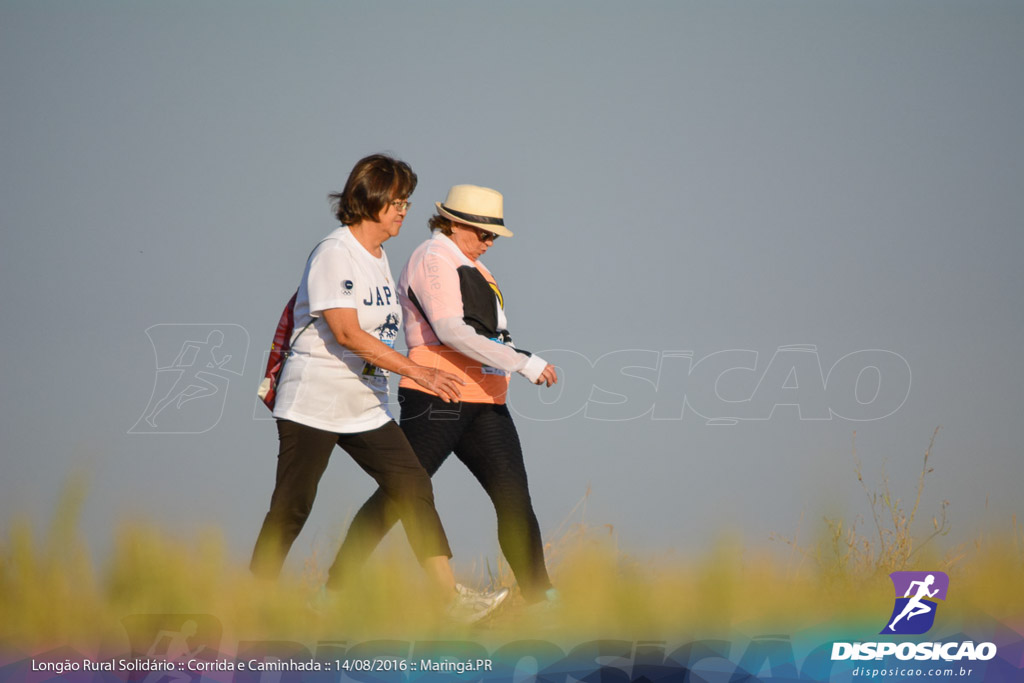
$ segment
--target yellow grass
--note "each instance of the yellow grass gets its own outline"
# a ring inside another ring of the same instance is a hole
[[[211,614],[220,620],[232,640],[287,639],[305,643],[323,639],[418,638],[469,633],[442,621],[424,597],[423,582],[416,570],[376,559],[371,575],[357,593],[347,594],[332,616],[318,616],[305,605],[315,586],[303,577],[267,585],[251,578],[244,567],[226,562],[216,532],[188,542],[175,540],[154,528],[124,526],[119,532],[115,551],[104,568],[96,571],[78,542],[58,551],[36,544],[26,525],[14,526],[0,552],[0,638],[29,649],[65,645],[91,650],[102,636],[121,633],[121,618],[135,614]],[[819,623],[875,622],[885,618],[892,606],[892,587],[881,575],[835,577],[813,572],[794,574],[771,560],[726,543],[706,556],[687,564],[627,557],[616,550],[612,535],[600,530],[582,533],[551,570],[564,598],[562,611],[536,617],[514,604],[488,626],[484,633],[501,639],[521,638],[554,627],[561,636],[572,638],[680,639],[721,636],[737,631],[748,633],[792,633]],[[1024,594],[1006,588],[1022,586],[1024,570],[1018,529],[1013,538],[983,543],[963,569],[952,573],[957,598],[944,605],[944,616],[955,613],[966,619],[983,613],[1004,622],[1024,617]]]
[[[268,584],[251,578],[244,564],[227,558],[217,529],[183,540],[155,527],[125,523],[117,532],[113,553],[99,563],[91,558],[75,526],[85,487],[76,481],[69,488],[44,539],[35,537],[28,523],[11,523],[0,543],[0,640],[31,651],[62,644],[88,651],[105,639],[123,637],[122,618],[140,614],[211,614],[222,623],[226,642],[273,639],[297,641],[473,637],[506,641],[554,634],[569,639],[616,638],[680,641],[739,633],[794,633],[818,624],[864,624],[877,630],[892,607],[892,587],[886,575],[893,569],[942,569],[949,572],[956,599],[943,605],[943,617],[955,617],[965,624],[982,614],[1021,627],[1024,615],[1024,533],[1015,518],[967,548],[942,549],[936,541],[918,553],[905,516],[920,509],[920,487],[916,500],[905,506],[888,491],[887,510],[892,523],[867,536],[836,520],[823,521],[813,544],[788,539],[794,553],[787,562],[776,559],[781,553],[742,547],[727,538],[705,555],[684,560],[629,556],[619,550],[613,527],[586,524],[579,514],[563,526],[546,548],[551,574],[563,597],[561,609],[536,615],[513,600],[495,620],[471,630],[446,623],[425,596],[422,574],[407,562],[376,557],[360,589],[346,593],[328,617],[311,612],[306,603],[322,579],[324,563],[313,557],[303,575]],[[498,560],[488,563],[492,581],[512,584],[508,567]],[[488,576],[469,577],[469,583],[487,583]],[[899,554],[886,553],[888,537]],[[893,566],[893,556],[907,559],[903,566]]]

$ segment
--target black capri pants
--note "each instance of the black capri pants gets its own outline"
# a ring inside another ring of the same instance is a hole
[[[398,425],[393,420],[376,429],[359,433],[337,434],[278,418],[279,452],[275,487],[270,505],[254,549],[250,567],[255,576],[272,579],[279,574],[286,555],[309,515],[316,495],[318,484],[335,445],[345,450],[361,468],[377,481],[380,499],[390,502],[396,520],[400,518],[410,543],[419,561],[439,555],[451,557],[450,547],[435,507],[430,479]]]
[[[497,516],[499,545],[515,576],[525,599],[529,602],[541,600],[551,585],[544,561],[541,533],[529,493],[527,476],[519,437],[507,406],[481,403],[446,403],[440,398],[414,389],[400,388],[398,393],[401,406],[401,427],[427,473],[432,476],[452,452],[466,465],[492,500]],[[379,488],[356,514],[330,573],[328,586],[339,588],[350,581],[397,519],[384,492]]]

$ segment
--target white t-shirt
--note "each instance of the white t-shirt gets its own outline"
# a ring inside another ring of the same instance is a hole
[[[352,235],[348,227],[342,226],[331,233],[317,246],[306,265],[295,303],[292,354],[284,364],[273,416],[335,433],[355,433],[376,429],[392,419],[388,409],[388,372],[368,363],[338,342],[321,315],[322,311],[333,308],[355,308],[362,329],[392,347],[400,329],[401,310],[386,254],[378,258],[369,253]],[[305,332],[299,333],[312,319],[313,323]]]

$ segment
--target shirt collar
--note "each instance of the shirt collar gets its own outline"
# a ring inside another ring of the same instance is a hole
[[[450,237],[438,230],[433,233],[431,239],[453,253],[466,265],[475,266],[475,263],[466,256]]]

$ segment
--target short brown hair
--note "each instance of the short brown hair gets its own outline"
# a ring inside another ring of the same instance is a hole
[[[364,220],[377,221],[381,213],[392,200],[411,196],[419,179],[406,162],[381,154],[374,154],[361,159],[353,168],[343,191],[329,195],[335,214],[340,222],[345,225],[356,225]]]
[[[436,214],[428,220],[428,226],[431,232],[440,230],[443,235],[450,236],[453,234],[453,228],[454,222],[447,218],[437,214]]]

